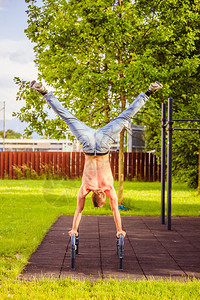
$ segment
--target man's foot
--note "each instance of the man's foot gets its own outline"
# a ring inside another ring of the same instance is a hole
[[[30,88],[34,89],[43,95],[47,94],[47,92],[43,85],[41,84],[43,83],[38,83],[34,80],[29,84]]]
[[[156,81],[155,83],[151,83],[146,93],[147,97],[148,96],[152,94],[156,91],[162,88],[163,86],[160,82]]]

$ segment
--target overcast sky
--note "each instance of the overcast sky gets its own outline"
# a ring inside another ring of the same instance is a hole
[[[16,100],[17,87],[12,79],[16,76],[28,81],[37,78],[37,69],[34,64],[34,59],[33,46],[25,35],[24,31],[27,27],[27,17],[26,13],[27,5],[24,0],[0,0],[0,110],[2,108],[4,100],[6,103],[6,119],[12,119],[12,111],[18,111],[22,106],[23,102]],[[2,110],[0,112],[0,120],[2,120]],[[2,130],[2,124],[0,124],[0,130]],[[39,0],[38,3],[43,2]]]

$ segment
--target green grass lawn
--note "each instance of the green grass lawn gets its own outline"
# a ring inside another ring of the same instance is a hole
[[[29,256],[37,247],[52,224],[60,214],[73,214],[76,207],[76,199],[77,193],[81,184],[81,180],[51,180],[47,181],[39,180],[0,180],[0,187],[0,283],[0,299],[6,299],[11,297],[15,299],[62,299],[75,298],[114,299],[120,298],[133,299],[200,299],[200,286],[199,281],[195,281],[187,283],[179,282],[157,282],[153,281],[147,282],[143,281],[139,282],[127,281],[120,282],[111,280],[93,282],[87,281],[69,280],[56,281],[22,282],[15,280],[17,276],[21,271],[28,260]],[[160,215],[160,183],[124,182],[124,204],[130,210],[121,212],[122,215],[147,215],[156,216]],[[200,198],[197,194],[197,190],[191,190],[183,184],[173,184],[172,201],[172,215],[187,216],[200,216]],[[90,195],[86,199],[84,214],[97,214],[112,215],[108,200],[104,208],[98,209],[93,208]],[[117,188],[117,181],[114,186]]]

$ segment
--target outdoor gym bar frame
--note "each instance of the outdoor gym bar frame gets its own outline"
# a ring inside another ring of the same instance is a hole
[[[200,131],[200,128],[173,128],[173,124],[175,121],[188,122],[188,121],[193,122],[200,122],[200,119],[173,119],[172,114],[173,116],[173,99],[169,97],[168,102],[168,119],[166,119],[166,103],[162,103],[161,136],[161,224],[165,224],[165,169],[166,165],[165,161],[166,137],[166,129],[167,127],[168,134],[167,157],[167,229],[171,231],[171,200],[172,178],[172,132],[175,131]]]

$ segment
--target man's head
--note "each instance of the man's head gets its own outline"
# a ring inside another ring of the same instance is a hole
[[[102,207],[105,203],[106,199],[106,195],[104,191],[100,189],[99,190],[95,190],[92,195],[91,197],[93,202],[94,207]]]

